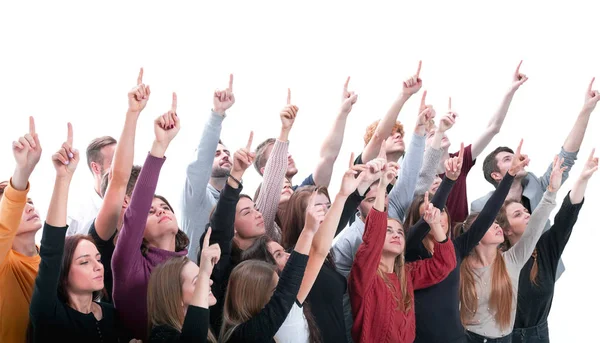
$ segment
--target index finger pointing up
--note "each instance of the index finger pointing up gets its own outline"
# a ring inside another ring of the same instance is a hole
[[[589,84],[588,88],[588,92],[591,92],[593,87],[593,84],[595,80],[595,78],[594,76]]]
[[[290,103],[291,105],[291,92],[290,88],[288,88],[287,101],[288,106]]]
[[[523,60],[521,60],[518,65],[515,72],[515,75],[518,75],[520,72],[520,68],[523,62]]]
[[[451,111],[452,107],[452,101],[451,97],[449,97],[448,102],[448,111]]]
[[[71,147],[73,144],[73,130],[72,125],[69,121],[68,125],[68,129],[67,142]]]
[[[352,168],[354,165],[354,153],[352,152],[350,156],[349,168]]]
[[[425,109],[426,105],[426,102],[427,90],[424,90],[423,95],[422,93],[421,106],[420,104],[421,110]]]
[[[171,110],[175,113],[176,113],[177,107],[177,96],[175,92],[173,92],[172,97],[172,105]]]
[[[253,139],[253,135],[254,135],[253,131],[251,131],[249,137],[246,148],[247,151],[250,151],[252,145]]]
[[[418,64],[417,73],[416,71],[416,76],[417,80],[419,78],[422,64],[422,63],[421,59]]]
[[[464,154],[464,144],[465,143],[461,142],[460,149],[458,157],[459,161],[459,163],[462,163]]]
[[[206,232],[203,243],[203,250],[209,247],[210,243],[210,238],[212,229],[213,228],[209,227]]]
[[[233,74],[230,74],[229,81],[229,86],[228,88],[231,92],[232,91],[233,85]]]
[[[429,191],[426,191],[424,195],[424,204],[425,206],[423,207],[427,208],[429,205]]]
[[[347,92],[350,80],[350,76],[348,76],[346,81],[344,85],[344,91]]]
[[[35,134],[36,130],[35,129],[35,123],[34,118],[35,117],[31,116],[29,118],[29,132],[31,135]]]
[[[140,68],[139,74],[137,80],[137,85],[141,85],[143,83],[142,79],[143,81],[143,68]]]
[[[516,155],[518,156],[521,155],[521,151],[523,142],[523,139],[521,139],[516,151]]]

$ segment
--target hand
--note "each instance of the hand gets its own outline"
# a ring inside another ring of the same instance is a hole
[[[407,79],[403,84],[403,88],[402,92],[404,95],[411,96],[416,93],[421,89],[422,85],[422,81],[420,78],[420,73],[422,62],[423,61],[419,61],[417,71],[415,75]]]
[[[461,142],[460,150],[458,156],[450,158],[448,158],[445,162],[446,177],[454,181],[456,181],[460,175],[463,162],[464,152],[464,143]]]
[[[149,99],[150,93],[150,88],[148,85],[144,85],[142,80],[143,76],[143,68],[140,68],[140,70],[137,81],[137,86],[131,89],[128,94],[128,101],[129,105],[128,112],[131,112],[139,114],[145,107]]]
[[[432,228],[437,225],[441,225],[441,213],[439,209],[433,206],[433,204],[429,202],[429,195],[426,191],[424,201],[425,213],[423,214],[423,218]]]
[[[555,192],[559,190],[561,186],[562,182],[562,177],[563,173],[568,167],[561,167],[564,162],[564,158],[559,158],[557,154],[554,159],[552,171],[550,176],[549,183],[547,190],[551,192]]]
[[[66,142],[63,143],[61,148],[54,154],[52,156],[52,160],[58,177],[72,177],[75,171],[79,161],[79,154],[78,150],[72,148],[73,144],[73,131],[71,123],[68,123],[68,133]]]
[[[158,117],[154,122],[154,126],[155,138],[156,142],[160,144],[165,150],[170,143],[180,130],[180,121],[176,113],[177,107],[177,97],[176,93],[173,93],[171,109],[166,113]]]
[[[530,160],[527,155],[523,154],[522,155],[521,149],[522,150],[523,139],[522,138],[513,157],[512,161],[511,166],[508,171],[508,172],[511,176],[515,176],[521,171],[529,164]]]
[[[599,159],[598,157],[594,157],[595,149],[592,149],[592,151],[588,159],[585,164],[579,179],[585,180],[589,180],[594,173],[598,170],[599,163]]]
[[[251,148],[253,139],[253,131],[251,131],[246,147],[238,150],[234,153],[234,158],[233,162],[232,171],[237,171],[242,173],[246,171],[252,164],[256,155],[254,152],[251,152]]]
[[[426,101],[427,91],[426,89],[423,93],[419,110],[419,113],[417,122],[417,126],[426,126],[429,122],[431,120],[435,118],[436,113],[432,105],[426,105]]]
[[[389,162],[384,171],[383,175],[379,180],[379,187],[383,188],[387,188],[387,186],[393,182],[393,180],[397,177],[399,169],[399,165],[395,162]]]
[[[387,161],[385,142],[385,140],[382,142],[379,154],[376,158],[370,161],[365,165],[366,169],[363,173],[365,175],[362,181],[357,188],[360,195],[365,195],[368,191],[374,182],[380,179],[386,169]],[[377,133],[375,135],[377,138]]]
[[[346,197],[350,196],[353,192],[357,190],[358,185],[362,182],[366,175],[367,174],[363,172],[366,170],[366,166],[364,164],[360,164],[354,165],[354,155],[352,152],[350,159],[349,165],[349,169],[345,173],[342,179],[342,184],[340,190],[338,194]]]
[[[586,92],[584,107],[586,109],[590,111],[594,110],[596,106],[596,105],[600,99],[600,93],[598,90],[594,90],[592,89],[595,78],[592,78],[591,82],[590,83]]]
[[[280,113],[280,117],[282,124],[282,129],[286,130],[290,130],[294,123],[298,110],[299,110],[297,106],[291,104],[291,92],[289,88],[288,91],[287,104]]]
[[[358,96],[355,92],[349,92],[348,90],[348,86],[350,81],[350,77],[348,77],[344,85],[344,87],[342,95],[342,100],[341,111],[345,113],[349,113],[352,109],[352,106],[356,103]]]
[[[230,75],[228,88],[224,90],[215,90],[213,98],[213,111],[219,114],[224,115],[226,110],[228,110],[235,102],[235,97],[232,90],[233,84],[233,76],[231,73]]]
[[[514,92],[519,89],[521,85],[525,83],[528,79],[528,77],[524,74],[520,73],[520,68],[523,61],[521,60],[517,67],[515,72],[513,75],[512,84],[511,82],[510,92]]]
[[[458,115],[457,113],[453,111],[452,106],[452,102],[451,97],[449,97],[447,114],[442,117],[439,124],[438,129],[441,132],[445,132],[451,128],[452,128]]]
[[[35,122],[33,117],[29,117],[29,133],[20,138],[16,141],[13,141],[12,146],[13,153],[18,169],[25,170],[30,175],[39,161],[41,156],[42,150],[35,127]]]
[[[306,210],[305,219],[304,230],[308,230],[310,232],[314,234],[318,231],[320,224],[324,221],[325,215],[325,210],[324,206],[315,206],[317,191],[315,190],[309,198]]]
[[[209,227],[206,233],[204,238],[203,243],[199,265],[199,273],[207,276],[211,275],[214,267],[218,262],[220,258],[221,254],[221,250],[219,244],[215,243],[209,246],[212,229]]]

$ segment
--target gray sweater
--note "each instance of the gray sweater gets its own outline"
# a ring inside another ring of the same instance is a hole
[[[478,304],[477,310],[469,325],[465,326],[467,330],[489,338],[496,338],[508,335],[512,332],[516,313],[519,279],[520,273],[522,268],[529,259],[543,231],[545,224],[556,205],[556,192],[545,191],[542,199],[530,218],[525,232],[518,242],[510,249],[502,253],[512,284],[513,294],[510,326],[503,330],[496,323],[494,317],[494,313],[490,310],[489,305],[492,282],[492,265],[481,268],[475,269]],[[463,263],[467,263],[466,259]]]
[[[210,116],[204,128],[196,153],[196,157],[194,161],[189,164],[186,170],[186,178],[181,200],[182,210],[181,229],[189,236],[190,243],[188,250],[188,256],[192,261],[196,261],[201,237],[209,220],[210,213],[219,200],[220,192],[210,185],[209,181],[212,174],[212,166],[219,139],[221,132],[224,116],[220,115],[213,111]]]

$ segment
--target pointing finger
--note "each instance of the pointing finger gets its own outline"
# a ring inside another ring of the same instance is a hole
[[[290,88],[288,88],[287,103],[288,105],[291,104],[291,92]]]
[[[35,117],[31,116],[29,118],[29,132],[32,136],[34,135],[36,131],[35,128],[35,123],[34,118]]]
[[[171,111],[175,113],[177,112],[177,96],[175,92],[173,92],[172,97],[172,104]]]
[[[417,73],[416,71],[416,76],[417,80],[419,78],[422,65],[422,61],[420,60],[418,64]]]
[[[137,85],[141,85],[143,83],[142,79],[143,81],[143,68],[140,68],[140,69],[137,80]]]
[[[233,74],[230,74],[229,79],[229,84],[228,88],[231,92],[233,89]]]
[[[246,147],[246,150],[250,151],[252,145],[253,137],[254,134],[252,130],[250,133]]]
[[[72,125],[69,121],[68,125],[68,129],[67,142],[68,143],[70,147],[71,146],[73,145],[73,130]]]

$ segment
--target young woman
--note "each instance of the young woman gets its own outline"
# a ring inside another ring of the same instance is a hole
[[[520,273],[518,291],[518,299],[516,317],[513,332],[513,342],[541,343],[549,341],[548,325],[547,320],[552,304],[558,262],[570,237],[573,228],[577,220],[579,212],[584,202],[584,196],[589,179],[598,168],[598,157],[594,158],[594,151],[592,151],[580,175],[569,194],[565,197],[550,229],[542,234],[536,245],[532,255],[525,264]],[[508,201],[499,214],[498,223],[503,228],[509,247],[516,245],[522,238],[528,228],[529,214],[521,203],[514,201]]]
[[[73,135],[70,123],[67,140],[59,151],[52,156],[53,163],[56,170],[56,179],[43,234],[40,252],[41,261],[30,308],[31,325],[33,330],[33,340],[37,342],[59,337],[65,342],[119,342],[121,334],[118,329],[116,314],[113,305],[93,301],[99,298],[99,292],[104,289],[104,273],[98,250],[89,237],[81,235],[70,236],[65,240],[67,225],[67,207],[69,187],[79,160],[79,152],[73,148]]]
[[[201,259],[199,267],[185,256],[171,259],[155,268],[151,275],[148,287],[148,307],[150,332],[149,339],[150,343],[207,342],[216,343],[216,338],[209,328],[209,306],[216,305],[216,300],[210,290],[211,282],[210,278],[214,265],[218,262],[221,252],[218,244],[208,245],[210,239],[211,229],[209,228],[204,239]],[[178,284],[172,280],[179,280]]]
[[[466,342],[465,331],[460,319],[459,302],[460,269],[459,267],[463,259],[469,255],[485,234],[493,223],[509,191],[516,174],[524,168],[528,161],[527,159],[522,160],[517,156],[508,172],[484,207],[481,213],[472,215],[476,218],[473,222],[468,232],[460,235],[451,235],[447,226],[442,225],[444,233],[451,238],[454,248],[457,261],[457,265],[443,281],[429,288],[415,291],[416,338],[415,342],[421,342],[434,343],[438,342],[451,343]],[[434,248],[434,242],[427,229],[413,234],[418,237],[414,239],[418,244],[407,244],[407,261],[430,258],[437,253]],[[462,153],[458,156],[446,160],[446,175],[434,198],[442,197],[446,198],[451,188],[450,183],[457,179],[460,174],[462,166]],[[411,216],[414,217],[425,212],[425,203],[419,207],[418,203],[412,207],[418,213]],[[442,224],[449,223],[449,218],[442,219]]]
[[[511,334],[515,318],[517,297],[517,288],[521,269],[530,257],[540,236],[551,211],[555,206],[556,193],[560,187],[564,168],[561,168],[562,161],[555,157],[549,184],[542,200],[528,221],[526,232],[515,246],[506,251],[501,251],[499,247],[504,241],[504,235],[501,227],[496,223],[490,227],[478,244],[462,262],[460,269],[461,278],[459,291],[460,297],[460,314],[461,320],[467,331],[468,342],[511,342]],[[464,232],[469,232],[475,216],[470,216],[464,224]],[[520,150],[513,159],[527,160],[526,156],[520,156]]]
[[[275,266],[261,261],[251,260],[242,262],[233,270],[229,279],[225,304],[223,325],[221,331],[220,340],[224,342],[271,342],[291,310],[295,301],[302,301],[307,297],[312,286],[312,280],[316,279],[329,249],[345,201],[350,194],[355,191],[362,177],[355,178],[356,170],[363,166],[354,166],[345,174],[340,191],[333,204],[330,212],[326,216],[319,230],[320,217],[326,212],[323,207],[317,205],[319,194],[311,195],[309,202],[310,207],[306,229],[302,232],[295,245],[294,250],[289,257],[279,279]],[[310,281],[304,283],[303,278]],[[345,331],[342,336],[345,341]],[[270,291],[276,287],[275,292]]]
[[[395,219],[389,219],[385,210],[385,196],[387,185],[396,178],[397,170],[391,169],[385,172],[379,182],[377,196],[373,207],[367,217],[365,232],[349,276],[349,290],[354,319],[352,335],[355,342],[413,342],[415,337],[415,324],[413,290],[429,287],[443,280],[456,265],[453,245],[447,240],[440,224],[440,212],[430,204],[424,219],[433,227],[436,242],[435,247],[437,252],[433,258],[408,264],[404,263],[404,250],[405,246],[404,231],[400,222]]]
[[[165,160],[164,155],[170,143],[180,129],[180,122],[176,113],[177,99],[174,92],[171,110],[154,121],[155,140],[142,168],[129,205],[126,211],[113,256],[112,263],[114,284],[113,299],[122,325],[134,337],[145,339],[148,333],[147,310],[147,287],[151,272],[158,265],[172,257],[185,256],[187,252],[186,248],[189,242],[186,235],[179,229],[173,209],[165,198],[154,195],[161,167]]]
[[[29,117],[29,132],[13,143],[12,148],[16,164],[14,173],[10,181],[0,183],[0,342],[24,342],[26,338],[27,327],[29,322],[29,308],[35,280],[40,262],[39,250],[35,242],[35,235],[42,225],[39,215],[31,199],[27,197],[30,188],[29,178],[39,161],[42,150],[35,128],[34,118]]]

